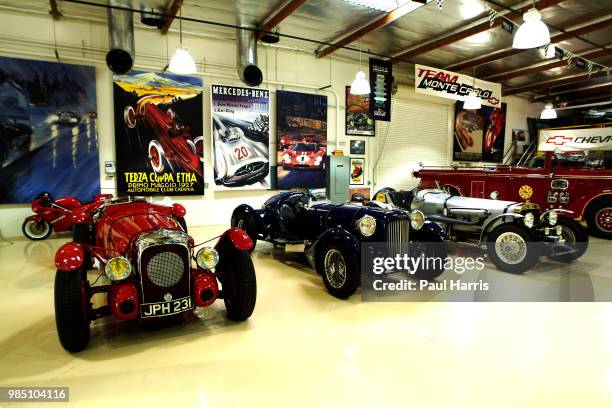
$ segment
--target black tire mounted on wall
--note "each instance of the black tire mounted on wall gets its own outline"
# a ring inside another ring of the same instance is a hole
[[[68,272],[57,270],[55,280],[54,292],[55,302],[55,317],[57,330],[60,342],[63,348],[70,352],[77,352],[83,350],[87,345],[90,339],[89,310],[89,302],[86,293],[88,286],[84,269]]]
[[[257,228],[254,221],[253,217],[248,215],[243,209],[239,209],[232,214],[231,221],[231,226],[234,228],[239,228],[246,232],[249,236],[253,243],[253,247],[249,251],[249,253],[253,251],[257,243]]]
[[[220,261],[216,268],[222,287],[222,292],[228,319],[235,321],[243,321],[249,318],[252,314],[255,308],[257,293],[256,277],[254,267],[250,255],[247,251],[242,251],[235,248],[229,241],[226,241],[218,248]]]
[[[588,246],[589,238],[585,229],[577,221],[559,216],[558,225],[563,226],[563,231],[562,236],[569,244],[574,246],[576,252],[558,255],[549,256],[550,259],[555,261],[567,263],[579,258],[586,252]]]
[[[540,256],[533,234],[526,228],[516,224],[502,224],[494,229],[489,235],[487,241],[487,251],[488,255],[497,268],[503,271],[517,274],[521,274],[532,268],[537,262]],[[517,234],[527,246],[526,254],[524,258],[521,262],[514,264],[508,263],[501,259],[496,250],[496,241],[504,233]]]
[[[335,297],[342,299],[346,299],[355,293],[360,283],[360,279],[359,254],[350,255],[346,249],[339,245],[334,243],[326,243],[321,249],[317,251],[316,266],[317,272],[322,276],[324,284],[329,293]],[[345,270],[344,279],[335,279],[334,276],[341,272],[334,270],[343,266]],[[342,264],[332,265],[332,257]]]
[[[590,205],[586,212],[585,217],[589,230],[592,235],[607,239],[612,239],[612,231],[608,230],[602,228],[597,219],[598,214],[607,209],[612,209],[612,197],[605,197],[596,201]]]

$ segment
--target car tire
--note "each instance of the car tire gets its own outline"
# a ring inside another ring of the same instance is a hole
[[[566,254],[556,255],[549,255],[548,258],[555,261],[566,263],[570,262],[579,258],[586,252],[589,240],[588,234],[584,227],[574,220],[567,218],[559,217],[558,221],[558,225],[562,226],[563,230],[562,236],[571,246],[575,248],[575,252]]]
[[[54,292],[55,302],[55,316],[58,335],[61,344],[64,349],[71,353],[83,350],[88,344],[90,337],[89,310],[88,297],[86,292],[88,289],[88,283],[85,277],[85,272],[82,268],[78,270],[69,272],[57,270],[55,280]]]
[[[339,245],[331,243],[324,246],[317,259],[317,271],[322,276],[324,284],[328,292],[335,297],[342,299],[346,299],[355,293],[360,283],[359,256],[354,254],[352,256],[343,248]]]
[[[589,207],[585,217],[589,230],[592,235],[607,239],[612,239],[612,226],[609,219],[612,217],[612,198],[606,197],[596,202]]]
[[[165,165],[164,163],[165,159],[165,154],[164,150],[159,141],[155,140],[151,140],[149,143],[147,152],[149,161],[152,169],[156,173],[160,173],[164,171]]]
[[[502,224],[494,229],[488,236],[487,243],[487,254],[499,270],[516,274],[521,274],[532,268],[537,262],[539,258],[539,253],[532,243],[536,241],[531,231],[522,226],[515,224]],[[519,250],[524,252],[522,259],[513,262],[509,260],[510,255],[503,250],[504,243],[515,243],[519,245]],[[520,246],[524,247],[521,250]]]
[[[225,241],[219,249],[219,253],[220,261],[216,268],[222,287],[222,293],[227,313],[228,319],[234,321],[243,321],[249,318],[252,314],[256,305],[257,290],[255,270],[250,255],[247,251],[243,251],[236,249],[229,241]]]
[[[124,109],[124,121],[127,127],[131,129],[133,129],[136,127],[137,123],[136,117],[136,113],[133,107],[128,105]]]
[[[22,231],[25,236],[31,240],[37,241],[38,240],[43,240],[49,237],[53,230],[51,225],[48,221],[44,220],[38,222],[31,220],[25,220],[22,225]],[[33,228],[38,228],[37,230],[33,230]]]
[[[188,230],[186,222],[184,218],[185,217],[176,217],[175,219],[177,222],[181,227],[185,233],[188,233]]]
[[[257,243],[257,229],[254,218],[248,215],[244,210],[238,210],[240,211],[235,211],[231,218],[231,227],[236,228],[243,229],[251,239],[253,243],[253,247],[248,251],[251,252],[254,250]]]
[[[448,256],[448,254],[444,243],[440,241],[436,242],[423,241],[421,242],[410,242],[410,247],[411,257],[418,257],[422,255],[427,259],[432,258],[436,259],[440,258],[442,259],[441,268],[433,267],[435,268],[420,269],[415,272],[414,276],[419,279],[429,280],[433,280],[441,275],[445,272],[444,265]],[[433,264],[436,266],[439,264],[435,263]]]

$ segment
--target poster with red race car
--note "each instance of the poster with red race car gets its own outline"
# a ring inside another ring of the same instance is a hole
[[[327,153],[327,97],[323,95],[310,94],[286,91],[277,91],[277,161],[278,165],[277,174],[277,189],[306,188],[320,188],[325,186],[325,157]]]
[[[133,70],[129,74],[114,76],[114,98],[117,186],[120,195],[204,195],[203,141],[203,101],[202,96],[203,84],[201,78],[162,73],[145,72]]]
[[[457,101],[455,108],[453,160],[458,161],[486,162],[497,163],[502,161],[504,152],[505,134],[506,104],[502,103],[500,108],[485,106],[477,110],[467,110],[463,108],[464,101]]]
[[[266,189],[270,188],[269,163],[269,109],[270,105],[269,90],[264,89],[219,85],[211,85],[212,132],[213,162],[215,188],[219,190],[230,189]]]

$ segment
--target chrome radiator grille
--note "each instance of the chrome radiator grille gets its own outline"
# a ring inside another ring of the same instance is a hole
[[[403,255],[404,253],[408,253],[409,233],[409,227],[410,229],[409,221],[405,219],[402,219],[393,221],[388,224],[386,230],[386,237],[387,249],[390,255],[398,254]]]
[[[146,266],[146,272],[151,282],[160,287],[169,287],[173,286],[179,282],[185,270],[183,259],[178,254],[171,252],[160,252],[152,257]]]

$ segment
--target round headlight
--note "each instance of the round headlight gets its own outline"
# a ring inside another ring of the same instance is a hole
[[[535,225],[534,224],[535,218],[533,213],[531,212],[527,212],[529,213],[526,213],[523,219],[523,222],[526,227],[531,228]]]
[[[376,229],[376,220],[372,217],[368,215],[365,215],[365,216],[358,220],[358,228],[361,234],[367,237],[372,236],[374,233]]]
[[[105,273],[109,279],[113,281],[117,281],[122,280],[128,277],[131,273],[132,267],[130,261],[124,257],[120,256],[111,259],[106,263],[105,268]]]
[[[199,250],[196,255],[196,262],[199,267],[203,269],[207,269],[209,270],[214,268],[218,264],[219,260],[219,255],[217,251],[213,248],[209,247],[204,247]]]
[[[548,221],[550,225],[550,226],[554,226],[557,224],[558,220],[558,213],[555,211],[550,211],[548,214]]]
[[[415,210],[410,213],[410,223],[412,228],[416,230],[420,230],[423,225],[425,221],[425,218],[424,213],[418,210]]]

